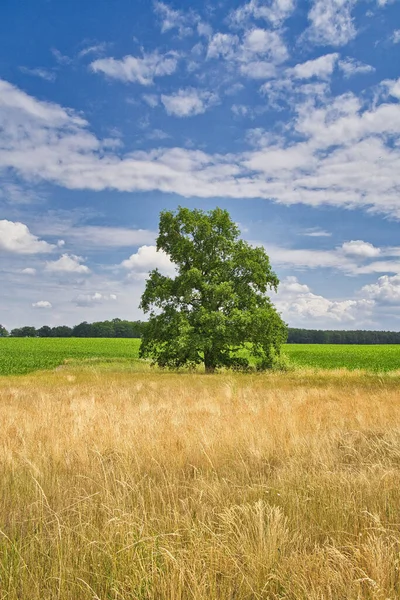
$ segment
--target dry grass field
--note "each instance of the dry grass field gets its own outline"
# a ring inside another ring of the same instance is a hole
[[[247,600],[259,599],[312,600],[394,600],[400,597],[400,374],[379,376],[347,371],[313,372],[302,371],[265,375],[216,375],[119,372],[67,367],[52,372],[0,379],[0,598],[6,600]]]

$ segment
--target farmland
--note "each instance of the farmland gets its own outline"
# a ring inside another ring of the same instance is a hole
[[[92,338],[0,338],[0,375],[25,374],[37,370],[52,369],[62,364],[66,361],[81,362],[88,362],[98,360],[120,362],[127,366],[137,361],[139,354],[140,339]],[[284,346],[283,350],[288,359],[289,366],[294,368],[337,369],[343,368],[351,370],[361,369],[372,372],[386,372],[400,369],[400,345],[364,346],[346,345],[289,344]]]
[[[212,376],[196,373],[163,373],[138,360],[139,340],[9,338],[0,340],[0,384],[0,472],[0,597],[8,600],[54,598],[65,600],[170,600],[320,600],[325,598],[391,600],[400,597],[399,555],[400,541],[400,434],[399,371],[400,346],[285,346],[292,369],[264,374],[222,373]]]

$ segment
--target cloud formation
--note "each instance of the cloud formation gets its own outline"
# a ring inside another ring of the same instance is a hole
[[[157,51],[149,54],[145,54],[141,57],[137,57],[128,55],[121,59],[116,59],[112,57],[94,60],[90,65],[91,70],[95,73],[101,73],[111,78],[125,82],[138,83],[145,86],[149,86],[153,84],[155,78],[171,75],[176,71],[178,63],[178,58],[176,54],[172,53],[160,55]]]
[[[121,156],[108,140],[101,140],[88,131],[86,121],[79,115],[58,105],[39,101],[6,82],[0,81],[0,123],[3,132],[0,141],[0,169],[12,169],[24,177],[53,182],[70,189],[137,191],[159,190],[189,197],[263,198],[288,205],[302,203],[311,206],[330,205],[348,208],[361,208],[400,217],[397,189],[400,185],[400,147],[392,145],[391,140],[400,133],[400,105],[386,96],[382,102],[363,103],[353,94],[349,93],[335,98],[323,97],[319,100],[306,96],[295,103],[296,117],[286,125],[296,140],[286,137],[276,137],[263,147],[252,152],[213,155],[199,150],[172,148],[133,152]],[[173,115],[186,116],[204,111],[211,98],[180,92],[176,95],[164,96],[164,101]],[[397,99],[399,80],[385,81],[385,86],[392,98]]]
[[[39,238],[31,233],[26,225],[22,223],[5,220],[0,220],[0,252],[3,251],[18,254],[39,254],[51,252],[55,247],[55,246],[39,239]]]
[[[74,298],[72,302],[77,306],[82,307],[88,307],[106,303],[111,302],[117,302],[117,295],[113,294],[104,294],[99,292],[95,292],[91,294],[80,294]]]
[[[164,274],[172,274],[175,270],[175,266],[171,261],[168,255],[162,250],[158,251],[154,245],[144,245],[138,249],[138,251],[122,262],[120,266],[130,272],[130,273],[133,278],[142,278],[147,276],[150,271],[157,269]]]
[[[47,301],[42,300],[34,303],[32,303],[32,307],[38,309],[50,309],[52,308],[52,304],[51,303]]]
[[[161,95],[161,101],[165,108],[166,112],[170,115],[178,117],[189,117],[204,113],[209,108],[218,102],[218,96],[213,93],[205,91],[197,90],[193,87],[188,89],[182,89],[171,95]]]
[[[70,255],[65,252],[58,260],[54,261],[49,261],[46,263],[45,270],[50,273],[65,274],[90,274],[90,269],[86,265],[82,264],[84,258],[74,255]]]

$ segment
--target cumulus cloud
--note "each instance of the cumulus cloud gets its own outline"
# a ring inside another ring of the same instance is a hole
[[[4,251],[17,254],[31,254],[50,253],[56,246],[47,243],[31,233],[26,225],[22,223],[5,220],[0,220],[0,252]]]
[[[234,63],[238,64],[242,73],[251,76],[250,64],[262,63],[265,71],[267,63],[270,63],[268,77],[275,73],[274,66],[283,63],[288,57],[288,50],[282,38],[281,32],[268,30],[260,28],[252,28],[244,32],[241,40],[238,35],[230,34],[216,33],[209,41],[207,56],[208,59],[217,58],[221,58],[232,63],[228,66],[232,67]]]
[[[394,30],[392,36],[392,40],[394,44],[400,43],[400,29],[396,30]]]
[[[155,245],[144,245],[138,249],[138,251],[122,262],[121,266],[132,274],[133,277],[141,278],[147,275],[151,270],[157,269],[164,274],[172,274],[175,270],[175,266],[171,261],[168,255],[162,250],[158,251]]]
[[[37,269],[28,267],[23,269],[20,272],[25,275],[28,275],[32,276],[36,274],[36,270]]]
[[[52,308],[52,304],[50,302],[42,300],[34,303],[32,303],[32,307],[38,309],[50,309]]]
[[[332,74],[339,57],[338,53],[332,53],[317,58],[297,65],[287,72],[296,79],[309,79],[313,77],[322,78],[329,78]]]
[[[229,60],[234,58],[239,44],[239,39],[238,35],[222,33],[218,32],[211,38],[208,47],[207,54],[207,58],[218,58],[220,57]]]
[[[291,15],[295,8],[296,4],[295,0],[250,0],[249,2],[241,6],[237,9],[231,12],[229,19],[232,25],[240,27],[246,27],[249,21],[254,19],[256,20],[263,19],[275,27],[279,26]]]
[[[116,59],[112,57],[100,59],[93,61],[90,66],[91,70],[96,73],[102,73],[111,78],[126,82],[135,82],[145,86],[153,85],[155,78],[170,75],[176,71],[178,63],[177,54],[171,53],[161,56],[157,51],[150,54],[145,54],[141,57],[137,57],[128,55],[121,59]]]
[[[392,276],[385,275],[379,278],[377,282],[373,284],[367,285],[362,288],[361,293],[368,298],[373,300],[380,304],[397,305],[400,303],[400,275],[398,274]]]
[[[308,16],[310,22],[310,26],[305,36],[311,41],[319,45],[341,46],[346,44],[357,35],[353,20],[352,12],[357,0],[313,0],[311,9]]]
[[[307,285],[299,283],[296,277],[291,276],[282,281],[277,296],[276,303],[278,307],[282,312],[284,319],[301,326],[311,320],[319,326],[324,322],[329,327],[329,323],[336,324],[355,322],[361,322],[369,317],[375,305],[374,300],[369,299],[353,300],[355,299],[337,300],[332,300],[320,295],[314,294]]]
[[[65,252],[58,260],[54,261],[49,261],[46,263],[45,270],[50,273],[67,274],[90,274],[90,269],[86,265],[82,264],[84,258],[74,255],[70,255]]]
[[[99,292],[95,292],[91,294],[80,294],[74,298],[72,302],[77,306],[81,307],[85,307],[94,306],[99,304],[103,304],[109,302],[113,302],[117,301],[117,295],[113,294],[104,294]]]
[[[170,95],[161,95],[161,99],[166,111],[170,115],[180,117],[189,117],[204,113],[209,108],[218,102],[218,96],[214,93],[198,90],[194,88],[189,88],[187,89],[182,89],[175,93]]]
[[[360,240],[353,240],[343,244],[341,248],[344,253],[349,256],[364,258],[372,258],[380,255],[381,249],[374,246],[371,243]]]

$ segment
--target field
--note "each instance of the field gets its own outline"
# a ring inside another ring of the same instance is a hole
[[[108,339],[60,338],[0,338],[0,375],[24,374],[37,370],[52,369],[62,364],[66,361],[111,361],[115,359],[119,366],[123,360],[126,367],[138,360],[140,341],[135,339]],[[290,366],[323,369],[347,368],[351,370],[360,369],[375,372],[386,372],[400,369],[400,345],[369,346],[335,345],[303,345],[289,344],[283,347]]]
[[[396,373],[377,375],[359,372],[298,370],[262,375],[219,374],[215,375],[138,372],[97,363],[89,367],[69,364],[57,370],[0,378],[0,599],[12,600],[394,600],[400,597],[400,376]]]

